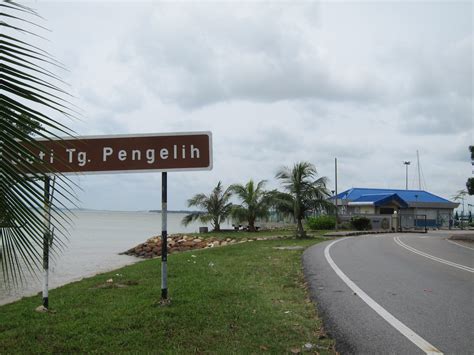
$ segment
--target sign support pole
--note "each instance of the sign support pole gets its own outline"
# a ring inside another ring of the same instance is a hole
[[[45,230],[43,236],[43,291],[42,293],[43,307],[47,309],[49,308],[48,286],[49,280],[49,253],[51,233],[50,232],[50,224],[51,202],[51,191],[50,193],[51,180],[49,176],[46,176],[44,182],[44,210]]]
[[[162,262],[161,265],[161,301],[167,301],[168,297],[167,274],[167,211],[167,172],[162,172],[162,227],[161,241],[162,245],[161,250],[161,257]]]

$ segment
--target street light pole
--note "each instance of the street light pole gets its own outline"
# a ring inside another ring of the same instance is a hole
[[[406,190],[408,190],[408,166],[412,163],[409,161],[404,161],[403,163],[406,167]]]

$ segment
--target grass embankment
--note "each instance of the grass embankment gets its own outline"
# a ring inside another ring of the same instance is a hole
[[[263,230],[256,233],[255,232],[241,231],[231,231],[209,232],[204,234],[196,233],[187,233],[182,235],[194,236],[197,238],[216,238],[223,239],[230,238],[238,240],[244,239],[261,238],[283,237],[287,237],[295,235],[296,229],[292,230],[286,229],[276,229],[274,230]],[[323,233],[318,232],[317,235],[322,235]],[[309,232],[310,235],[314,234],[314,232]]]
[[[41,303],[40,296],[25,298],[15,303],[0,307],[0,353],[29,353],[46,352],[50,353],[93,352],[105,353],[124,352],[170,353],[256,353],[265,352],[280,353],[295,352],[307,343],[314,344],[311,352],[332,353],[333,341],[321,337],[321,323],[306,292],[301,268],[301,250],[275,250],[276,246],[310,246],[321,239],[289,240],[248,242],[224,247],[178,253],[169,256],[169,288],[171,304],[167,306],[158,305],[160,294],[160,259],[153,259],[61,287],[50,292],[51,313],[38,313],[33,310]],[[111,284],[105,281],[111,278],[115,281]]]

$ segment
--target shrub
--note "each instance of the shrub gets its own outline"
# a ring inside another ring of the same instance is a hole
[[[371,223],[369,218],[365,217],[352,217],[351,220],[351,225],[357,230],[369,230],[371,227]]]
[[[308,218],[306,223],[309,229],[314,230],[325,230],[334,229],[335,227],[336,222],[335,217],[326,215],[322,215],[320,216],[312,217]]]
[[[341,230],[350,230],[352,229],[352,225],[350,221],[344,221],[340,223],[338,227]]]

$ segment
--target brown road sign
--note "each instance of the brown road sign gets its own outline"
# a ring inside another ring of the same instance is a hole
[[[105,173],[167,171],[212,170],[212,136],[210,132],[193,132],[191,133],[149,134],[139,135],[101,136],[78,137],[73,139],[49,140],[40,141],[45,148],[41,150],[30,148],[33,154],[37,156],[40,160],[45,161],[52,172],[71,173]]]

